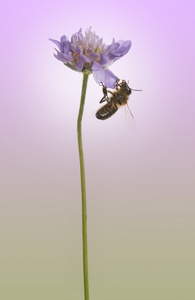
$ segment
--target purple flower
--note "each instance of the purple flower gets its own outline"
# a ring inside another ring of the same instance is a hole
[[[95,81],[99,84],[101,82],[106,86],[111,88],[115,88],[117,78],[108,68],[111,64],[126,54],[129,50],[131,46],[131,41],[128,40],[126,41],[121,40],[117,42],[113,39],[111,45],[105,45],[101,37],[101,39],[89,28],[85,33],[85,37],[82,33],[82,28],[77,33],[73,34],[70,41],[68,39],[65,35],[61,37],[60,41],[49,39],[53,42],[58,46],[59,50],[56,49],[57,54],[53,54],[57,59],[61,61],[67,66],[72,69],[76,71],[89,73],[93,73]]]

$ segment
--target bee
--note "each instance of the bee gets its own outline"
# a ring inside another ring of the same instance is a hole
[[[96,118],[103,120],[107,119],[114,115],[120,106],[126,105],[130,95],[131,94],[133,89],[130,88],[125,80],[124,81],[123,79],[121,83],[119,83],[119,79],[116,84],[114,92],[107,90],[106,86],[102,83],[101,82],[102,88],[102,90],[104,95],[100,101],[100,103],[105,102],[106,100],[107,103],[99,109],[96,113]],[[128,106],[128,108],[131,116],[133,119],[133,116],[129,108]],[[108,93],[112,94],[109,98]]]

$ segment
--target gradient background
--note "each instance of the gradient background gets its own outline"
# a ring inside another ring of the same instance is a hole
[[[194,1],[106,1],[13,1],[0,1],[1,38],[0,73],[1,80],[0,87],[0,131],[1,137],[0,158],[1,193],[0,198],[0,253],[0,299],[5,300],[83,300],[81,232],[81,208],[79,166],[77,146],[76,121],[79,105],[82,80],[81,74],[71,71],[53,57],[54,46],[47,38],[59,39],[62,34],[70,36],[81,27],[85,30],[89,25],[107,43],[111,43],[113,37],[132,41],[132,47],[129,53],[109,68],[119,77],[129,80],[131,88],[144,90],[132,94],[129,104],[136,121],[136,128],[130,131],[123,108],[112,119],[102,122],[93,117],[102,96],[101,89],[90,75],[83,121],[83,134],[87,184],[90,292],[91,300],[195,300],[195,294],[195,161],[194,157],[195,147],[194,131],[195,125],[195,34]]]

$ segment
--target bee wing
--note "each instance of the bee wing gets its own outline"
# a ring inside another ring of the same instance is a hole
[[[135,119],[127,103],[125,106],[124,104],[125,110],[125,117],[127,122],[126,122],[129,129],[131,129],[131,130],[135,128],[136,124]]]

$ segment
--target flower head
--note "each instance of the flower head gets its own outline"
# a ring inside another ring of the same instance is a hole
[[[85,33],[85,37],[82,33],[82,28],[77,33],[73,34],[70,41],[68,39],[65,35],[61,37],[60,41],[49,39],[53,42],[58,46],[57,54],[53,54],[57,59],[61,61],[67,66],[72,69],[76,71],[89,73],[93,73],[94,78],[97,83],[103,82],[106,87],[115,88],[117,78],[108,68],[111,64],[126,54],[129,50],[131,46],[131,41],[128,40],[126,41],[121,40],[116,42],[113,38],[112,44],[108,45],[104,44],[102,38],[101,39],[89,28]]]

